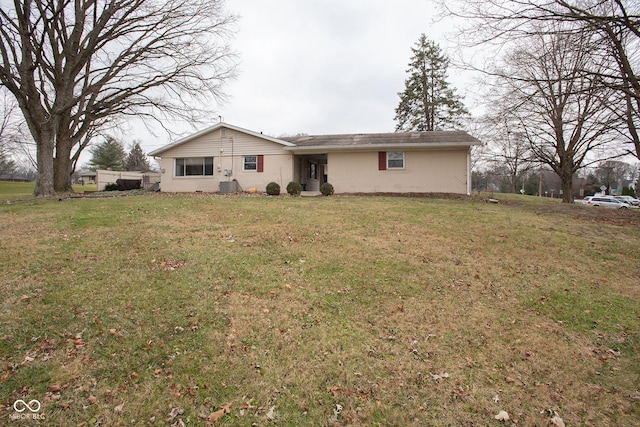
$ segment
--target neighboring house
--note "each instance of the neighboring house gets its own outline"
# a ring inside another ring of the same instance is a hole
[[[18,174],[11,173],[9,174],[4,174],[0,175],[0,181],[22,182],[31,182],[34,180],[30,178],[29,177]]]
[[[317,191],[322,183],[330,182],[337,193],[416,193],[441,192],[471,194],[470,147],[481,143],[465,132],[455,131],[304,136],[275,138],[225,123],[218,124],[149,153],[150,156],[161,157],[161,192],[215,192],[232,188],[238,183],[240,191],[254,188],[263,192],[269,182],[277,182],[283,189],[291,181],[298,181],[308,191]]]
[[[85,185],[90,184],[94,184],[96,183],[96,179],[97,173],[93,171],[82,170],[77,172],[78,179],[77,183]]]
[[[104,191],[108,184],[116,184],[120,180],[140,181],[140,187],[144,189],[151,189],[153,185],[160,182],[160,173],[155,171],[142,172],[138,171],[121,171],[101,170],[97,170],[96,173],[95,183],[98,191]]]

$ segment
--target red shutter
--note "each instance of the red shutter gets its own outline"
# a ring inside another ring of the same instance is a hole
[[[386,152],[379,152],[378,155],[378,169],[381,170],[386,170],[387,168],[387,159]]]
[[[264,166],[264,155],[258,155],[257,158],[257,172],[263,172]]]

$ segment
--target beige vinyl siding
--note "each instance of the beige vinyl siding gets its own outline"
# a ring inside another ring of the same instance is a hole
[[[170,149],[162,153],[162,158],[169,157],[175,158],[182,157],[203,157],[207,156],[222,157],[230,157],[233,151],[233,156],[245,155],[266,154],[282,154],[284,146],[283,145],[230,129],[225,128],[221,128]]]
[[[221,181],[236,179],[242,190],[255,188],[259,191],[265,191],[267,184],[273,181],[279,183],[283,189],[293,178],[293,155],[285,150],[283,145],[251,135],[228,128],[220,128],[212,132],[207,133],[163,152],[161,159],[162,166],[161,190],[168,192],[217,192]],[[213,157],[214,167],[214,176],[175,176],[175,158]],[[263,172],[251,171],[243,171],[243,157],[263,155],[264,167]],[[230,177],[224,175],[225,169],[233,172]]]
[[[288,183],[293,180],[293,154],[281,152],[277,155],[264,155],[263,172],[251,171],[242,171],[243,161],[242,156],[235,156],[233,160],[233,176],[245,191],[250,188],[255,188],[259,191],[266,191],[266,185],[270,182],[275,182],[279,184],[283,192],[284,192]],[[223,181],[227,178],[224,177],[220,174],[216,177]],[[216,161],[214,158],[214,165]]]
[[[369,193],[384,192],[406,193],[411,192],[445,192],[467,194],[467,159],[468,149],[462,150],[442,150],[404,151],[404,169],[396,169],[378,170],[378,152],[334,152],[328,154],[328,180],[334,187],[336,193],[365,192]]]

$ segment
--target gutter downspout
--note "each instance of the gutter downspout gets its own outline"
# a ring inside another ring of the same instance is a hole
[[[470,166],[471,162],[471,147],[469,147],[467,154],[467,182],[467,195],[470,196],[471,194],[471,176],[472,178]]]

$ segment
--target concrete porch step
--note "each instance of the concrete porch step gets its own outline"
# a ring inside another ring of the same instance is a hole
[[[321,196],[322,194],[321,192],[317,191],[301,191],[300,196],[303,197],[314,197]]]

